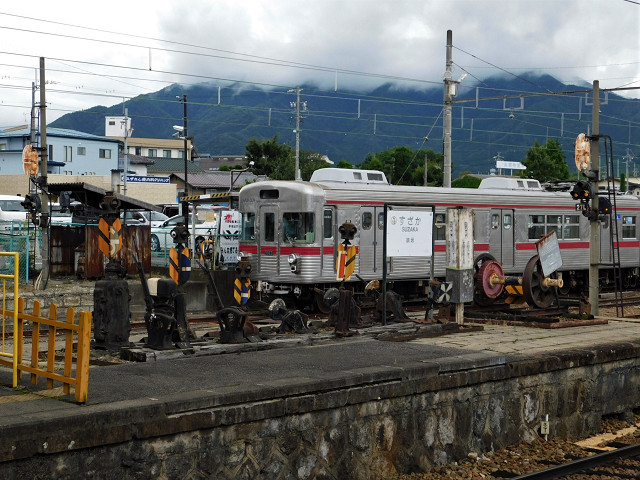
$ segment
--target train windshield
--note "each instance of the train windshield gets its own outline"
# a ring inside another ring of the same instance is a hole
[[[254,213],[244,213],[243,217],[242,236],[242,240],[255,240],[255,219],[256,217]]]
[[[310,212],[292,212],[283,214],[283,231],[285,242],[306,243],[313,243],[315,239],[314,222],[314,213]]]

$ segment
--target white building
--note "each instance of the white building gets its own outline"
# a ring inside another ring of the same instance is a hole
[[[48,163],[47,172],[52,174],[75,175],[110,175],[111,171],[118,168],[119,140],[89,134],[73,130],[54,128],[47,128]],[[23,126],[0,131],[0,175],[11,174],[24,174],[22,155],[24,147],[30,143],[30,131],[27,126]],[[40,135],[37,131],[36,142],[40,143]]]

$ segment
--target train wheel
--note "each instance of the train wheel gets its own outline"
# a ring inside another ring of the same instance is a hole
[[[484,283],[484,274],[486,273],[482,267],[485,266],[492,262],[497,263],[492,255],[487,253],[482,253],[474,261],[474,277],[475,281],[474,296],[474,304],[481,306],[488,306],[494,303],[497,297],[491,297],[487,295],[483,287]]]
[[[523,293],[526,301],[530,306],[534,306],[538,308],[547,308],[552,304],[556,298],[556,294],[553,287],[546,287],[542,284],[544,277],[541,264],[539,260],[539,256],[535,255],[530,259],[525,268],[522,281]]]

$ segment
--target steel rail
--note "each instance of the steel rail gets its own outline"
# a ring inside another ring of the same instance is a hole
[[[581,472],[585,470],[604,465],[606,465],[618,460],[636,456],[640,456],[640,445],[632,445],[624,447],[608,452],[606,452],[567,463],[536,472],[512,478],[512,480],[550,480]]]

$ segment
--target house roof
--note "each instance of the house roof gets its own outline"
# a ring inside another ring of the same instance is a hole
[[[140,147],[161,148],[182,149],[184,146],[184,139],[167,139],[149,138],[127,137],[127,143],[128,147]],[[124,137],[107,137],[109,138],[116,139],[120,141],[124,141]],[[188,148],[191,148],[192,141],[188,138]]]
[[[156,160],[148,157],[132,154],[127,154],[128,159],[130,164],[147,165],[152,165]],[[124,154],[120,152],[119,158],[120,162],[124,162]]]
[[[150,173],[175,173],[180,172],[184,175],[185,163],[183,159],[163,158],[156,158],[155,163],[147,167],[147,171]],[[188,174],[203,173],[204,171],[192,161],[187,161],[187,170]]]
[[[188,183],[193,187],[205,189],[223,189],[228,190],[231,185],[231,172],[206,172],[204,173],[198,173],[188,176]],[[236,172],[233,177],[233,184],[234,188],[239,189],[248,182],[252,182],[266,180],[266,176],[258,176],[249,172]],[[171,175],[183,181],[184,179],[184,172],[180,173],[177,172]]]
[[[118,139],[107,137],[94,135],[70,129],[52,128],[48,127],[46,131],[47,137],[56,137],[71,138],[106,142],[119,143]],[[6,138],[9,137],[26,137],[30,136],[30,129],[27,127],[20,127],[16,128],[11,128],[0,131],[0,137]],[[40,131],[36,130],[36,135],[40,135]]]

